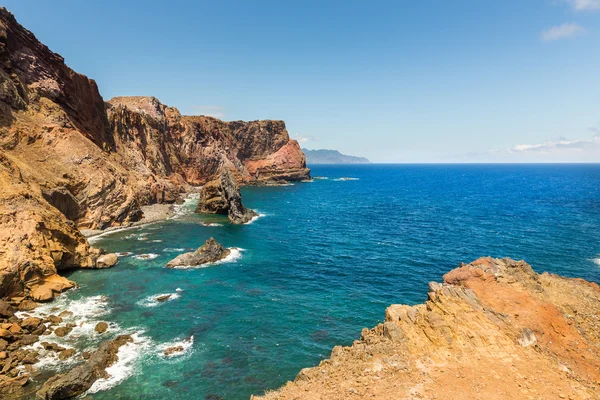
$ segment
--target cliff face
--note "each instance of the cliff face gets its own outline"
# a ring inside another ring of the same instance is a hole
[[[162,104],[154,97],[120,97],[104,102],[94,81],[70,69],[61,57],[39,42],[32,33],[23,28],[6,9],[0,7],[0,180],[2,187],[0,194],[0,297],[17,293],[30,294],[33,287],[62,268],[94,267],[99,252],[91,247],[77,229],[101,229],[138,220],[143,216],[139,206],[155,203],[172,203],[192,185],[200,185],[212,179],[221,166],[232,170],[241,184],[265,183],[275,179],[293,180],[309,177],[304,156],[296,144],[297,151],[288,151],[286,157],[272,161],[269,157],[294,144],[281,121],[225,122],[209,117],[183,117],[177,109]],[[269,174],[248,167],[249,163],[269,163]],[[40,278],[31,279],[32,274]]]
[[[538,276],[526,262],[507,259],[493,259],[488,257],[460,267],[444,275],[444,283],[430,283],[428,302],[416,306],[392,305],[385,311],[386,322],[372,329],[364,329],[360,338],[349,347],[335,346],[330,357],[316,367],[303,369],[296,378],[277,391],[265,395],[264,399],[340,399],[344,398],[409,399],[423,398],[432,399],[596,399],[600,390],[600,286],[578,279],[568,279],[545,273]]]

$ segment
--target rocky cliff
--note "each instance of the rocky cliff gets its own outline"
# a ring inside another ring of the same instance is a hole
[[[296,378],[277,391],[266,394],[264,399],[498,399],[600,399],[600,286],[578,279],[569,279],[546,273],[538,275],[526,262],[507,259],[494,259],[487,257],[460,266],[443,276],[443,283],[430,283],[428,302],[414,306],[392,305],[385,312],[385,322],[372,329],[364,329],[360,338],[349,347],[335,346],[330,357],[316,367],[303,369]]]
[[[209,117],[186,117],[152,97],[117,97],[105,103],[94,81],[70,69],[61,57],[39,42],[32,33],[22,27],[6,9],[0,8],[0,199],[0,297],[18,293],[31,296],[34,287],[42,286],[61,269],[79,267],[94,267],[98,252],[90,246],[78,229],[101,229],[138,220],[142,217],[141,205],[174,202],[182,192],[213,179],[221,166],[231,169],[241,184],[263,184],[276,181],[306,179],[309,175],[304,155],[295,141],[291,140],[282,121],[225,122]],[[63,286],[54,284],[50,292]],[[47,285],[42,291],[47,295]]]

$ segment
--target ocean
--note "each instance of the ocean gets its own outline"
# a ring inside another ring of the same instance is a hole
[[[127,252],[118,265],[108,270],[78,270],[67,275],[81,286],[61,296],[59,300],[37,311],[49,311],[58,305],[74,312],[72,319],[80,324],[70,336],[58,342],[81,349],[92,348],[102,339],[121,333],[135,333],[135,342],[120,351],[120,361],[108,370],[112,377],[98,381],[91,390],[94,399],[248,399],[250,395],[279,387],[305,367],[317,365],[337,345],[349,345],[359,337],[361,329],[383,321],[385,307],[395,303],[417,304],[426,300],[428,281],[441,281],[444,272],[484,255],[527,260],[538,273],[543,271],[600,282],[600,165],[382,165],[312,166],[313,181],[278,187],[249,187],[242,190],[245,205],[260,212],[260,217],[248,225],[232,226],[225,217],[194,215],[194,199],[179,207],[176,219],[104,235],[91,241],[109,252]],[[177,255],[195,249],[211,236],[227,247],[237,248],[226,262],[195,269],[168,269],[163,266]],[[92,330],[97,321],[110,321],[109,334],[98,335]],[[183,355],[165,358],[163,349],[176,345],[183,347]],[[173,294],[168,301],[158,302],[152,299],[159,294]],[[45,360],[48,371],[57,365],[51,360]]]

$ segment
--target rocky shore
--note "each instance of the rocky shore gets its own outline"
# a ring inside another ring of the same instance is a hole
[[[44,383],[43,395],[38,394],[38,398],[47,399],[64,399],[81,393],[88,389],[95,380],[104,375],[104,369],[116,361],[116,348],[114,343],[124,344],[117,339],[105,342],[93,353],[80,352],[74,348],[56,343],[56,339],[68,337],[78,325],[70,321],[73,312],[57,308],[54,314],[41,314],[33,312],[39,305],[31,300],[20,298],[14,298],[9,301],[0,301],[0,399],[18,399],[32,397],[44,381],[35,365],[52,352],[57,362],[72,362],[80,365],[67,374],[68,380],[59,374]],[[95,325],[94,334],[101,336],[108,330],[108,323],[100,322]],[[109,358],[106,354],[107,348],[112,349]],[[93,374],[84,371],[88,370],[94,370]]]
[[[301,370],[296,379],[275,391],[251,398],[256,400],[313,399],[552,399],[600,399],[600,286],[580,279],[570,279],[547,273],[537,274],[526,262],[486,257],[458,267],[443,276],[443,283],[430,282],[427,302],[415,306],[393,305],[385,311],[385,322],[371,329],[363,329],[360,338],[348,347],[335,346],[329,359],[322,361],[318,366]]]
[[[117,97],[107,101],[102,98],[94,81],[68,68],[63,58],[41,43],[4,8],[0,8],[0,185],[3,189],[0,193],[0,297],[20,296],[33,297],[36,287],[52,284],[51,290],[43,293],[54,295],[71,286],[56,284],[59,271],[76,268],[95,268],[101,252],[90,245],[86,237],[109,229],[122,228],[164,219],[182,194],[219,177],[226,168],[238,185],[278,183],[309,178],[310,172],[298,143],[290,138],[284,122],[275,120],[227,122],[204,116],[183,116],[176,108],[165,105],[153,97]],[[251,214],[241,209],[244,220]]]

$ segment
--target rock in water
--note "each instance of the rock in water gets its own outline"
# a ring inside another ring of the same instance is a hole
[[[217,243],[215,239],[211,237],[206,241],[204,245],[193,252],[181,254],[167,264],[167,268],[173,268],[179,266],[194,266],[218,261],[223,259],[228,256],[231,252],[230,250]]]
[[[100,346],[90,357],[85,363],[72,369],[68,373],[56,375],[50,378],[36,394],[37,398],[45,400],[65,399],[78,396],[88,390],[97,379],[106,377],[106,369],[115,363],[118,359],[117,353],[120,347],[128,343],[133,341],[130,335],[121,335],[111,341],[105,341]]]
[[[95,327],[95,331],[98,333],[102,333],[106,332],[108,328],[108,324],[105,322],[99,322]]]
[[[108,268],[112,267],[118,263],[118,257],[115,253],[111,253],[102,256],[98,258],[96,263],[96,267],[100,269]]]
[[[196,210],[197,213],[226,214],[231,222],[235,224],[242,224],[247,222],[257,215],[254,211],[246,208],[242,203],[240,191],[234,176],[229,169],[223,168],[219,178],[209,182],[201,189],[200,200]]]
[[[172,346],[174,347],[169,347],[165,349],[163,353],[164,353],[165,356],[170,356],[177,353],[181,353],[184,351],[184,347],[182,346]]]

